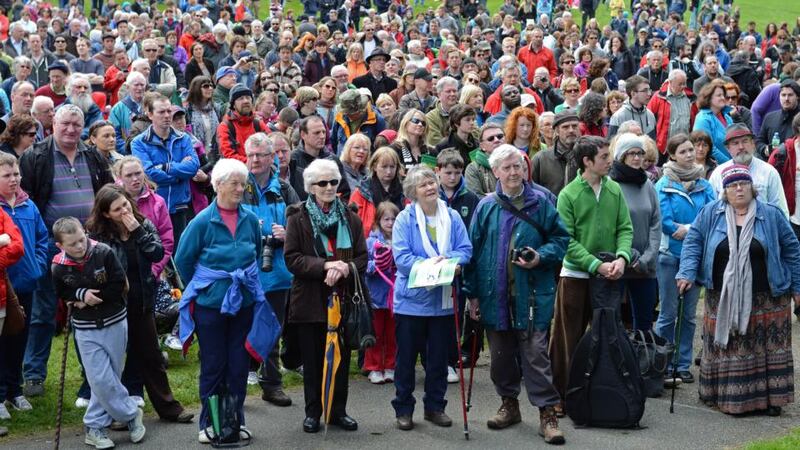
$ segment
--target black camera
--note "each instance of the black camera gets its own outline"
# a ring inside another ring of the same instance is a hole
[[[524,262],[531,262],[536,258],[536,253],[533,249],[527,248],[522,248],[520,249],[516,249],[512,250],[511,259],[512,261],[516,261],[521,258]]]
[[[262,244],[261,267],[261,271],[266,272],[271,272],[273,269],[273,257],[274,251],[272,245],[272,237],[273,236],[270,235],[262,237]]]

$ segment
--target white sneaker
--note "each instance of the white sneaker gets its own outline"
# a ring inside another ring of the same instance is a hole
[[[138,407],[136,415],[133,419],[128,422],[128,428],[130,432],[130,441],[133,443],[138,443],[144,438],[146,430],[143,424],[143,410]]]
[[[97,429],[89,428],[86,430],[85,441],[84,439],[85,444],[93,446],[97,449],[106,449],[113,448],[115,445],[113,441],[109,438],[105,430],[106,429]]]
[[[17,396],[10,402],[13,408],[20,411],[29,411],[33,409],[31,403],[23,396]]]
[[[253,437],[253,432],[250,430],[245,426],[241,426],[240,429],[240,439],[243,440],[251,440]]]
[[[0,420],[10,420],[11,416],[9,412],[4,403],[0,402]]]
[[[208,444],[212,441],[209,437],[209,435],[212,439],[214,436],[213,428],[212,427],[208,427],[204,430],[200,430],[199,433],[199,437],[198,439],[199,443],[204,444]],[[206,433],[207,431],[208,435]]]
[[[385,370],[383,374],[385,382],[390,383],[394,381],[395,370]]]
[[[170,349],[175,350],[182,350],[183,348],[179,338],[178,337],[173,335],[169,335],[164,341],[164,345]]]
[[[257,372],[253,371],[248,372],[247,383],[249,385],[254,385],[258,384],[258,376]]]
[[[83,409],[87,408],[89,404],[89,399],[79,397],[75,400],[74,404],[76,408]]]
[[[448,369],[447,382],[451,384],[454,383],[458,383],[459,381],[459,377],[454,368],[449,366],[448,365]]]
[[[135,403],[137,407],[142,408],[145,406],[145,400],[140,396],[130,396],[130,397]]]
[[[382,384],[385,382],[385,378],[383,373],[379,371],[371,371],[368,376],[368,380],[373,384]]]

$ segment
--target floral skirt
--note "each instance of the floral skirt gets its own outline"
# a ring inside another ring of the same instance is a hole
[[[767,292],[755,294],[746,335],[730,335],[727,346],[723,348],[714,344],[714,333],[721,291],[706,291],[703,331],[703,350],[700,369],[699,384],[700,399],[709,406],[716,406],[724,413],[739,414],[766,409],[770,407],[781,407],[794,401],[794,377],[791,341],[791,295],[774,298]]]

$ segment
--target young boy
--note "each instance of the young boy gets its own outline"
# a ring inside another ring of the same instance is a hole
[[[468,190],[463,174],[465,163],[458,150],[449,148],[441,151],[437,157],[437,164],[436,171],[440,184],[440,198],[452,209],[460,215],[465,226],[469,229],[472,217],[480,198],[474,193]],[[467,317],[463,325],[463,341],[461,355],[464,362],[464,367],[468,367],[474,363],[472,359],[473,337],[479,339],[474,358],[477,359],[483,339],[482,330],[478,323]],[[458,364],[457,360],[458,356],[456,351],[452,351],[449,364],[448,382],[454,383],[458,381],[455,369]],[[462,313],[466,303],[460,294],[459,302]]]
[[[75,217],[63,217],[53,224],[53,233],[56,245],[62,251],[54,257],[51,269],[57,297],[73,307],[72,320],[76,340],[92,395],[83,420],[86,427],[85,443],[99,449],[111,448],[116,444],[107,437],[105,429],[114,420],[128,424],[131,442],[138,443],[144,438],[143,412],[129,396],[120,379],[127,342],[126,300],[127,283],[125,274],[120,263],[107,245],[88,240],[80,223]]]

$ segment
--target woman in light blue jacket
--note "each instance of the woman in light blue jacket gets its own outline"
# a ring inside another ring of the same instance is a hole
[[[418,355],[425,354],[425,375],[424,418],[439,426],[447,427],[452,425],[452,421],[445,413],[448,368],[447,364],[449,348],[455,337],[453,314],[453,286],[432,288],[409,288],[409,276],[414,263],[432,258],[458,258],[458,271],[471,260],[472,246],[465,226],[459,215],[438,198],[439,187],[436,176],[432,170],[424,166],[416,166],[409,171],[404,183],[404,194],[413,202],[399,213],[393,228],[392,239],[393,256],[397,267],[393,307],[395,316],[397,349],[395,377],[396,396],[392,403],[396,413],[398,427],[402,430],[409,430],[413,428],[412,416],[415,402],[413,395],[415,380],[415,366]]]
[[[727,103],[725,96],[726,92],[725,87],[725,83],[721,80],[714,80],[704,86],[698,95],[697,104],[699,111],[696,116],[694,122],[693,131],[701,130],[707,133],[711,137],[713,145],[711,156],[720,164],[732,159],[725,145],[725,140],[726,128],[734,122],[729,112],[731,108]]]

